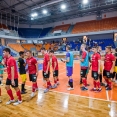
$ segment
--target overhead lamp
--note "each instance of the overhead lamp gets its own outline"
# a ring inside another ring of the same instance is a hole
[[[88,0],[83,0],[83,4],[87,4],[88,2]]]
[[[44,13],[42,14],[47,14],[47,10],[44,9],[42,12]]]
[[[61,7],[62,10],[65,10],[66,9],[66,5],[64,4],[62,4]]]
[[[31,17],[37,17],[38,15],[36,12],[34,13],[33,14],[32,12]]]

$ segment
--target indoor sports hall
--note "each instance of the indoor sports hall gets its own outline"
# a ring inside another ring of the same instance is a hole
[[[0,117],[117,117],[117,0],[0,0]],[[97,74],[102,76],[101,81],[99,76],[95,82],[95,74],[93,77],[93,63],[92,62],[95,56],[95,50],[98,54],[99,60],[95,59],[98,63],[94,64],[94,66],[98,66]],[[73,62],[72,69],[73,69],[71,77],[68,74],[68,64],[71,59],[71,53],[73,56],[72,60]],[[54,75],[55,73],[53,66],[57,64],[58,66],[58,77],[55,83]],[[22,58],[24,62],[23,65],[25,67],[20,69],[19,61],[21,51],[24,55]],[[110,52],[108,57],[113,56],[113,60],[110,59],[106,60],[106,57],[108,53],[107,48],[111,48]],[[87,55],[88,67],[82,68],[82,64],[86,59]],[[87,68],[86,75],[82,78],[81,71],[86,68]],[[107,70],[107,75],[103,74],[107,66],[110,65],[111,67],[110,71]],[[25,82],[22,77],[21,70],[26,72]],[[18,86],[16,86],[17,82],[15,82],[16,78],[14,74],[18,73]],[[33,68],[30,57],[31,58],[36,61]],[[53,64],[53,56],[56,57],[57,63]],[[97,86],[94,91],[96,81],[99,82],[100,87]],[[32,72],[36,68],[35,74],[31,76],[30,68]],[[45,75],[49,74],[48,79],[44,79]],[[34,90],[34,86],[35,81],[37,84],[37,86]],[[15,62],[9,62],[11,57]],[[36,81],[30,80],[32,77],[36,79]],[[45,62],[48,55],[49,56],[47,63]],[[106,63],[110,62],[111,60],[111,64],[105,65]],[[48,66],[46,71],[44,71],[46,65]],[[48,87],[48,81],[52,85]],[[21,90],[23,86],[25,86],[25,90]],[[70,83],[70,79],[72,79],[72,86]],[[85,84],[87,81],[85,89],[83,88]],[[85,50],[86,55],[82,54]],[[108,73],[110,73],[110,77],[108,78]],[[8,79],[11,81],[9,85]],[[4,53],[10,53],[8,55]],[[10,72],[8,71],[10,66]],[[85,82],[83,80],[85,76]],[[68,58],[68,53],[70,54]],[[14,103],[19,101],[19,103]],[[9,75],[11,78],[10,80]],[[105,75],[107,78],[106,80]]]

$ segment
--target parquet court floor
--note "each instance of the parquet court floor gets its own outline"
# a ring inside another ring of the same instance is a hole
[[[117,117],[117,102],[116,104],[117,98],[117,87],[113,82],[113,90],[111,91],[106,91],[104,87],[101,88],[103,88],[102,92],[98,93],[95,93],[88,90],[89,91],[82,91],[81,92],[79,83],[80,75],[80,68],[79,63],[76,62],[74,65],[74,72],[73,76],[74,82],[74,90],[70,91],[67,91],[67,82],[68,80],[66,76],[66,71],[65,64],[61,62],[59,62],[59,73],[60,85],[55,89],[49,91],[48,93],[44,94],[43,91],[44,88],[41,67],[41,65],[39,69],[40,69],[38,79],[39,90],[34,98],[30,99],[31,87],[31,81],[30,83],[28,79],[26,85],[27,90],[27,94],[23,95],[22,96],[23,100],[22,104],[17,106],[9,105],[5,105],[5,102],[8,101],[8,97],[4,88],[4,86],[2,86],[2,101],[3,101],[0,105],[0,117],[105,117]],[[87,88],[91,89],[93,86],[92,79],[89,72],[88,79],[88,83],[91,85]],[[52,84],[53,84],[52,72],[51,75],[50,79]],[[19,76],[19,81],[21,84],[21,80]]]

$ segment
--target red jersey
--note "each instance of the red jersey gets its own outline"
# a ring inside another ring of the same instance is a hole
[[[7,57],[3,57],[4,61],[4,63],[7,67],[7,62],[8,58]]]
[[[44,55],[43,66],[43,71],[46,72],[48,64],[48,63],[50,60],[50,58],[48,54],[47,53]],[[50,65],[48,70],[49,72],[50,70]]]
[[[110,54],[106,54],[105,56],[104,65],[104,70],[110,71],[112,67],[113,62],[115,59],[114,55],[111,53]]]
[[[28,68],[29,74],[36,74],[37,70],[36,69],[36,65],[34,64],[37,64],[37,60],[33,57],[29,58],[27,58],[26,61],[27,65],[28,63]]]
[[[91,64],[92,62],[92,71],[98,71],[98,60],[100,60],[100,58],[101,58],[99,53],[96,53],[92,55]]]
[[[52,67],[54,70],[55,65],[54,67],[54,64],[56,61],[56,66],[55,70],[58,70],[58,61],[56,56],[52,56]]]
[[[7,59],[7,67],[8,79],[12,80],[10,79],[12,79],[11,71],[11,67],[14,67],[14,79],[18,79],[18,75],[17,66],[15,59],[11,56]]]

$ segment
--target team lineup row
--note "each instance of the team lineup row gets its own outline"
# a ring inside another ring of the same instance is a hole
[[[116,59],[116,52],[114,57],[111,51],[111,47],[109,46],[106,47],[106,54],[102,58],[96,46],[92,47],[92,54],[86,50],[86,46],[87,45],[83,44],[81,46],[81,55],[79,56],[77,56],[77,58],[80,62],[81,69],[80,72],[81,79],[80,82],[82,84],[81,89],[82,91],[88,90],[87,85],[88,87],[87,80],[87,76],[90,66],[91,68],[93,81],[94,87],[90,90],[95,92],[99,92],[102,90],[101,85],[104,85],[106,89],[107,90],[111,90],[112,88],[112,77],[114,78],[115,73],[116,75],[117,62],[115,61]],[[9,104],[13,103],[13,105],[17,105],[22,103],[22,101],[21,94],[25,94],[26,92],[25,86],[26,80],[26,74],[27,70],[29,74],[29,79],[32,83],[32,90],[31,97],[35,97],[35,93],[38,89],[37,81],[38,73],[38,64],[37,60],[33,57],[31,51],[28,51],[25,53],[21,51],[19,54],[20,56],[18,60],[19,73],[22,79],[21,92],[18,86],[18,74],[16,60],[10,55],[10,51],[11,52],[9,48],[5,48],[3,51],[3,58],[4,58],[2,62],[6,67],[8,76],[6,80],[6,85],[5,87],[10,98],[10,100],[5,104]],[[47,93],[51,88],[56,88],[59,83],[58,74],[59,76],[59,70],[57,57],[54,55],[54,51],[52,50],[51,49],[48,53],[45,49],[46,48],[42,48],[41,51],[41,52],[44,56],[43,61],[43,68],[42,73],[43,71],[43,78],[45,83],[46,81],[46,88],[43,93]],[[66,63],[66,71],[68,78],[68,86],[69,86],[68,90],[72,90],[74,89],[73,82],[72,73],[73,75],[73,70],[74,56],[72,51],[70,51],[70,46],[66,46],[66,51],[67,51],[66,55],[66,59],[61,59],[62,62]],[[52,66],[54,82],[54,85],[52,85],[49,79],[50,75],[50,63]],[[10,86],[11,86],[15,89],[18,99],[18,101],[14,102],[14,97],[11,89]],[[100,62],[100,60],[104,60],[103,79],[104,77],[105,83],[105,84],[102,83],[102,68]],[[25,63],[24,58],[25,54],[27,58],[26,61]],[[28,65],[28,67],[25,71],[25,66]],[[115,66],[115,72],[113,71],[114,69]]]

